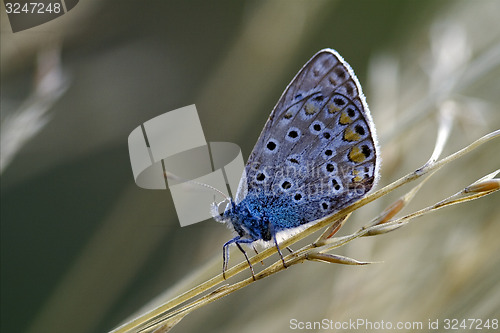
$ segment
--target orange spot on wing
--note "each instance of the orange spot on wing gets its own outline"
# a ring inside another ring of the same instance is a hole
[[[361,150],[358,146],[356,146],[352,148],[348,155],[349,159],[354,162],[356,163],[360,163],[364,161],[366,158],[362,151]]]

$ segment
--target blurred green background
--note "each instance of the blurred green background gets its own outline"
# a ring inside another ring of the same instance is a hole
[[[326,46],[336,49],[353,67],[362,84],[380,136],[383,157],[381,187],[424,164],[432,152],[437,128],[437,111],[448,106],[455,116],[455,125],[444,155],[450,154],[500,126],[500,28],[498,24],[499,0],[461,1],[295,1],[108,1],[84,0],[62,17],[37,27],[13,34],[3,7],[1,19],[1,96],[2,136],[1,207],[1,332],[107,332],[168,288],[173,296],[195,285],[190,275],[208,262],[214,264],[205,279],[220,272],[222,244],[232,236],[227,228],[212,221],[180,228],[169,191],[147,191],[134,185],[126,140],[132,130],[154,116],[195,103],[208,141],[235,142],[247,158],[272,108],[291,79],[312,55]],[[497,193],[477,201],[459,205],[419,219],[409,226],[388,235],[357,240],[338,252],[358,259],[384,262],[361,267],[306,263],[264,280],[192,313],[177,325],[172,332],[289,332],[289,320],[312,321],[328,318],[337,321],[362,318],[373,321],[421,321],[426,332],[428,319],[500,319],[500,211]],[[498,139],[436,174],[424,187],[407,212],[432,204],[454,193],[500,166]],[[411,187],[407,187],[356,212],[341,234],[357,229]],[[232,265],[243,259],[234,251]]]

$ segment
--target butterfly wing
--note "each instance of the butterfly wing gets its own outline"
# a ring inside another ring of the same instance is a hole
[[[325,49],[315,54],[303,67],[288,86],[273,110],[252,152],[245,168],[245,175],[237,195],[240,198],[249,195],[280,199],[270,199],[266,204],[268,209],[285,211],[292,207],[300,207],[300,220],[296,223],[304,224],[331,214],[364,196],[376,184],[379,165],[379,157],[375,130],[370,113],[359,83],[351,68],[335,50]],[[277,225],[278,230],[291,227],[289,220],[283,225]]]

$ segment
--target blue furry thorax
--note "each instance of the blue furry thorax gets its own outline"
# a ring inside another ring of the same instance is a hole
[[[300,226],[305,223],[309,222],[307,214],[304,213],[306,209],[305,205],[291,203],[289,200],[282,196],[252,195],[247,195],[242,201],[237,204],[231,201],[231,206],[222,214],[222,219],[230,223],[241,238],[268,241],[272,239],[273,235],[280,231]]]

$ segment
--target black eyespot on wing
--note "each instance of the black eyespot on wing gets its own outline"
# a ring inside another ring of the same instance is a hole
[[[348,108],[347,111],[348,116],[351,118],[353,118],[355,116],[355,112],[354,109],[350,108]]]
[[[355,132],[360,135],[364,135],[365,133],[365,128],[364,130],[363,126],[359,125],[356,125],[355,128]]]
[[[363,145],[361,148],[361,151],[363,155],[367,158],[371,155],[371,150],[367,145]]]
[[[341,106],[345,105],[346,102],[342,99],[338,97],[335,97],[333,100],[335,104],[336,105],[341,107]]]
[[[340,190],[341,187],[340,186],[336,179],[332,179],[332,185],[335,190]]]
[[[301,163],[302,159],[302,157],[298,154],[292,154],[287,157],[287,164],[290,165],[294,166],[295,165],[299,165]]]
[[[275,142],[271,141],[269,141],[266,146],[269,151],[274,151],[276,149],[277,145]]]
[[[339,78],[344,79],[345,79],[345,74],[344,70],[340,67],[336,67],[334,70],[335,73]]]
[[[322,95],[318,95],[317,97],[316,95],[313,99],[313,101],[320,102],[324,99],[324,96]]]
[[[347,92],[349,96],[353,96],[354,94],[354,90],[353,86],[349,81],[345,86]]]

